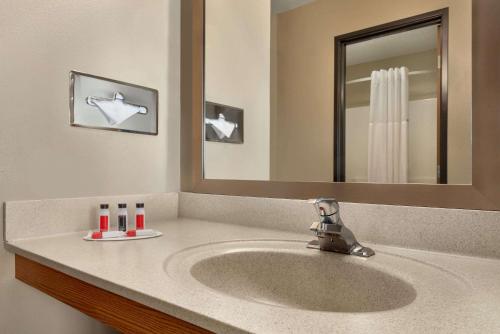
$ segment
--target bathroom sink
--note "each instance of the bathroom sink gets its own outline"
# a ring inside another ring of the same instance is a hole
[[[382,311],[401,307],[410,303],[415,299],[416,293],[410,284],[396,277],[354,261],[346,261],[345,256],[325,253],[315,256],[278,251],[246,250],[214,256],[197,262],[191,269],[191,275],[200,282],[210,288],[235,297],[252,300],[257,302],[301,309],[338,312],[361,312]]]
[[[375,312],[401,308],[415,300],[417,293],[412,284],[403,278],[397,270],[390,272],[376,256],[368,259],[327,252],[323,252],[305,248],[305,241],[240,241],[209,244],[184,250],[167,259],[165,269],[170,276],[192,288],[198,288],[252,302],[282,307],[306,310],[330,312]]]

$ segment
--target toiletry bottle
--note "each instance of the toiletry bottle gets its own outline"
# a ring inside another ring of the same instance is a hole
[[[127,231],[127,205],[123,203],[119,203],[121,204],[118,204],[118,230],[121,231]]]
[[[109,231],[109,219],[110,213],[108,204],[100,204],[99,217],[99,231],[101,232],[105,232]]]
[[[136,203],[135,220],[135,225],[136,230],[141,230],[145,229],[145,214],[144,203]]]

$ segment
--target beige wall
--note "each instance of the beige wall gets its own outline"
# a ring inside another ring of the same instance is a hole
[[[0,113],[0,201],[113,194],[144,193],[174,191],[179,190],[179,124],[180,0],[90,0],[1,0],[0,5],[0,98],[2,105]],[[68,88],[69,70],[78,70],[159,89],[159,136],[151,136],[69,127]],[[75,310],[14,279],[14,256],[1,248],[0,253],[0,333],[24,333],[79,334],[112,332],[100,324]]]
[[[270,29],[270,0],[206,0],[205,70],[205,100],[244,109],[244,144],[233,144],[214,142],[205,142],[204,170],[206,179],[228,179],[269,180],[270,164]]]
[[[276,175],[278,180],[311,181],[331,181],[333,172],[333,138],[334,36],[446,7],[450,7],[449,58],[449,150],[448,158],[450,183],[470,183],[471,175],[471,0],[406,0],[402,1],[382,0],[318,0],[310,4],[291,11],[280,14],[278,20],[278,115],[275,121],[279,123],[279,131],[276,145],[279,158],[272,160],[278,162]]]
[[[272,13],[271,18],[271,29],[270,62],[270,179],[274,180],[278,179],[278,168],[279,164],[278,143],[279,126],[278,119],[278,51],[277,45],[278,39],[278,15]]]

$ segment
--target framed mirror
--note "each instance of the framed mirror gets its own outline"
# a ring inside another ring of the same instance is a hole
[[[490,91],[499,83],[487,76],[483,68],[488,62],[495,63],[488,40],[496,23],[491,16],[499,10],[500,4],[487,0],[404,0],[395,4],[387,0],[376,0],[367,2],[327,0],[290,1],[286,0],[187,0],[182,6],[182,189],[186,191],[238,195],[301,198],[332,196],[342,201],[466,208],[498,208],[500,192],[491,180],[500,180],[490,167],[499,164],[491,144],[479,150],[479,143],[490,142],[492,129],[500,128],[499,124],[485,121],[494,113],[487,101],[494,98]],[[221,121],[213,131],[226,138],[207,141],[206,119]],[[241,111],[238,123],[218,107],[215,115],[213,105]],[[231,142],[232,128],[245,133],[244,142]]]

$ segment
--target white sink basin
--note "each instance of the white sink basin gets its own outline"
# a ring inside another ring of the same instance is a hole
[[[275,241],[238,241],[209,244],[184,250],[167,259],[165,266],[167,274],[190,289],[202,293],[218,294],[249,302],[294,309],[329,312],[346,312],[353,313],[386,311],[402,308],[412,303],[419,295],[418,285],[432,284],[431,279],[450,279],[447,287],[461,289],[461,284],[451,275],[431,266],[407,258],[380,252],[369,258],[364,258],[320,251],[305,248],[305,241]]]

